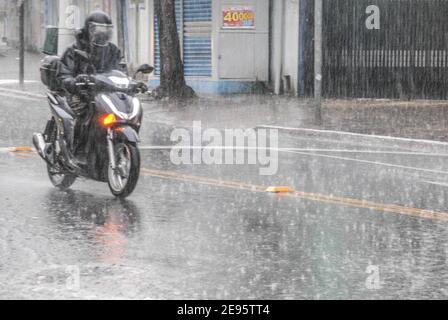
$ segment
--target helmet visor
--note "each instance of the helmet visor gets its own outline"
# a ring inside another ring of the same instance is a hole
[[[109,24],[90,23],[89,26],[89,32],[90,40],[93,45],[100,46],[105,46],[108,44],[112,37],[113,31],[113,25]]]

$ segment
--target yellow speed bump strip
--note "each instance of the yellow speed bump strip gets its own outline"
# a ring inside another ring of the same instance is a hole
[[[320,194],[293,191],[282,193],[282,196],[293,197],[323,203],[372,210],[416,217],[435,220],[448,221],[448,213],[440,212],[408,207],[398,205],[377,203],[363,200],[326,195]],[[180,174],[175,172],[149,169],[142,168],[141,171],[143,175],[165,179],[181,181],[214,186],[261,193],[274,192],[267,190],[271,189],[261,186],[253,185],[241,182],[220,180],[197,176]]]
[[[273,186],[275,187],[270,187],[266,189],[266,192],[271,193],[293,193],[294,191],[291,187],[283,186],[276,186],[278,187]]]
[[[20,152],[34,152],[34,149],[31,147],[24,146],[20,147],[13,147],[7,148],[8,152],[13,152],[11,153]]]
[[[30,158],[34,156],[34,150],[32,147],[28,147],[24,146],[25,147],[14,147],[8,148],[8,152],[12,153],[15,156],[22,158]]]

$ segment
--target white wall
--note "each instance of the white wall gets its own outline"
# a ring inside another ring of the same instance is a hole
[[[6,25],[6,21],[4,19],[0,19],[0,39],[6,36],[6,31],[5,29]]]
[[[75,40],[73,35],[76,29],[82,28],[86,16],[97,7],[111,14],[111,17],[115,25],[113,39],[114,44],[118,42],[117,35],[117,9],[115,0],[112,0],[110,4],[105,0],[60,0],[59,7],[59,52],[60,54]],[[129,47],[130,55],[128,62],[132,68],[140,64],[150,62],[150,48],[152,44],[151,40],[152,4],[153,0],[145,0],[145,4],[139,9],[139,26],[136,25],[136,11],[135,7],[129,7],[128,14]],[[67,6],[76,5],[80,8],[79,16],[74,25],[67,25]],[[138,38],[138,52],[136,51],[137,43]]]
[[[59,15],[59,38],[58,53],[62,55],[66,48],[72,44],[75,41],[74,34],[76,30],[82,27],[84,15],[84,1],[68,0],[60,0]],[[76,6],[80,9],[76,13],[76,10],[72,11],[68,10],[72,6]],[[73,13],[74,15],[68,16]]]
[[[138,11],[138,24],[137,21],[137,12],[135,5],[129,6],[128,17],[129,42],[130,48],[130,56],[129,63],[131,68],[135,68],[144,63],[152,63],[151,50],[152,45],[153,5],[153,0],[145,0],[145,4],[141,5]]]
[[[18,45],[19,41],[19,26],[18,11],[17,7],[14,2],[7,2],[5,7],[8,14],[7,19],[7,27],[6,38],[7,36],[9,42],[13,45]]]
[[[284,76],[290,76],[291,93],[297,94],[298,88],[298,73],[299,51],[299,0],[272,0],[271,25],[271,80],[275,93],[278,94],[284,90]]]
[[[293,93],[296,94],[298,91],[298,74],[299,52],[299,0],[285,0],[285,20],[284,37],[285,41],[283,53],[283,75],[289,75],[291,78],[291,87]]]
[[[269,69],[269,0],[213,0],[213,26],[212,31],[213,45],[213,78],[255,81],[268,81]],[[241,29],[223,29],[222,26],[223,19],[222,14],[222,6],[231,6],[234,5],[252,6],[255,13],[255,28],[247,30]]]
[[[25,41],[27,50],[38,51],[42,48],[43,43],[44,39],[44,9],[44,3],[41,1],[27,1],[25,9],[26,14],[25,27]]]
[[[75,31],[83,27],[85,18],[92,11],[97,8],[101,9],[110,15],[114,24],[116,27],[117,17],[115,0],[110,1],[106,0],[60,0],[59,5],[59,54],[62,54],[68,46],[72,44],[75,40],[74,35]],[[69,6],[77,6],[79,10],[75,16],[68,17],[68,15],[73,12],[67,10]],[[117,44],[117,28],[115,27],[112,41]]]
[[[270,28],[271,38],[270,49],[271,53],[270,60],[271,58],[270,65],[271,81],[276,94],[280,93],[282,66],[282,55],[284,44],[283,32],[284,0],[271,0],[271,23]]]

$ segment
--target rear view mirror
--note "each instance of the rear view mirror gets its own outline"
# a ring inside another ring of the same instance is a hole
[[[154,68],[153,67],[148,65],[149,64],[145,64],[141,65],[137,70],[137,73],[141,72],[141,73],[145,74],[149,74],[153,72],[154,70]]]
[[[148,74],[152,73],[154,71],[154,67],[151,66],[147,64],[142,64],[136,71],[134,77],[139,73]]]

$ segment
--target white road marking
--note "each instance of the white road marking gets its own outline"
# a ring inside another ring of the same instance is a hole
[[[303,148],[305,149],[297,148],[283,148],[278,151],[294,151],[313,152],[317,152],[340,153],[349,153],[383,155],[395,155],[418,156],[442,157],[448,157],[448,154],[442,153],[435,153],[413,152],[406,152],[392,151],[370,150],[361,150],[339,149],[311,149]]]
[[[429,181],[422,181],[422,182],[433,185],[445,187],[448,187],[448,183],[437,182]]]
[[[308,133],[334,134],[355,137],[372,138],[376,138],[384,140],[394,141],[411,142],[416,142],[434,145],[448,147],[448,143],[439,141],[426,140],[422,139],[414,139],[397,137],[376,135],[362,134],[342,131],[326,130],[313,129],[305,128],[298,128],[278,126],[266,125],[262,125],[258,128],[276,129],[280,130],[297,131]]]
[[[333,159],[346,161],[350,161],[362,163],[372,165],[382,166],[408,170],[423,172],[439,174],[448,174],[448,172],[444,171],[428,169],[420,168],[405,166],[398,165],[387,163],[372,161],[358,159],[342,157],[326,155],[321,154],[301,152],[291,151],[286,151],[284,152],[290,153],[316,157],[320,157]]]
[[[31,92],[14,89],[10,88],[0,87],[0,92],[4,94],[18,95],[21,96],[28,96],[41,99],[47,97],[43,94],[35,93]]]
[[[247,147],[240,147],[210,146],[197,147],[191,146],[140,146],[139,149],[142,150],[165,150],[180,149],[180,148],[189,150],[204,149],[237,150],[272,150],[280,152],[305,152],[309,153],[314,152],[346,153],[376,154],[399,155],[406,155],[440,157],[448,157],[448,154],[425,153],[407,152],[374,151],[368,150],[356,150],[334,149],[291,148],[269,148]],[[0,152],[10,152],[10,148],[0,148]]]
[[[13,94],[7,94],[0,91],[0,97],[23,100],[35,102],[42,102],[42,98],[37,98],[29,96],[24,95],[20,96]],[[0,107],[4,107],[1,103],[0,106]],[[11,107],[10,105],[9,107]]]
[[[288,152],[292,151],[303,152],[321,152],[336,153],[363,154],[386,155],[393,155],[416,156],[444,157],[448,157],[448,154],[440,153],[409,152],[402,152],[374,150],[362,150],[340,149],[329,149],[307,148],[273,148],[265,147],[267,148],[251,147],[239,147],[235,146],[231,147],[221,146],[157,146],[140,146],[139,148],[142,150],[160,150],[183,149],[191,150],[202,149],[212,149],[227,150],[231,149],[236,150],[271,150],[281,152]]]
[[[445,171],[405,166],[388,163],[373,161],[359,159],[344,157],[334,156],[310,152],[306,149],[302,149],[308,151],[295,151],[301,149],[287,148],[262,148],[268,150],[275,150],[279,152],[309,156],[314,157],[318,157],[334,159],[338,160],[349,161],[372,165],[388,167],[414,171],[421,172],[431,173],[436,174],[444,174],[448,175],[448,172]],[[214,146],[198,147],[191,146],[187,147],[179,146],[143,146],[138,148],[142,150],[158,150],[185,149],[193,150],[198,149],[214,149],[216,148],[224,150],[232,149],[235,150],[256,150],[261,148],[240,147],[218,147]],[[422,153],[417,155],[427,155]],[[440,156],[448,156],[444,154]]]
[[[0,85],[15,84],[19,84],[19,80],[9,79],[1,79],[0,81]],[[39,83],[39,81],[31,80],[26,80],[23,82],[28,83]]]
[[[340,160],[345,161],[349,161],[379,166],[389,167],[407,170],[439,174],[448,174],[448,172],[444,171],[398,165],[389,163],[359,159],[330,155],[315,153],[318,152],[345,153],[367,153],[378,154],[401,155],[414,155],[421,156],[444,157],[448,157],[448,154],[419,153],[413,152],[399,152],[381,151],[359,150],[320,149],[298,148],[272,148],[267,147],[265,148],[253,147],[221,146],[157,146],[140,146],[139,150],[167,150],[178,149],[197,150],[210,149],[233,150],[274,150],[279,152],[309,156]],[[11,148],[0,148],[0,153],[4,153],[11,152]]]

